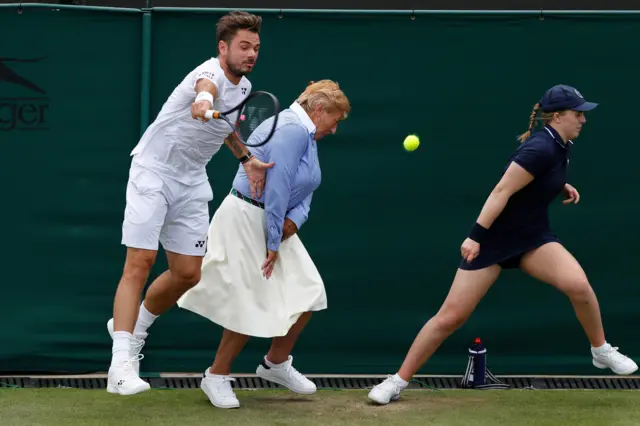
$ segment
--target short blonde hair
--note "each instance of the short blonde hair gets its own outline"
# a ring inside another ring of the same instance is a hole
[[[333,112],[338,111],[342,112],[342,120],[346,119],[351,109],[349,100],[339,86],[338,83],[331,80],[326,79],[317,82],[311,81],[303,93],[298,97],[297,102],[309,113],[313,111],[318,105],[328,112]]]

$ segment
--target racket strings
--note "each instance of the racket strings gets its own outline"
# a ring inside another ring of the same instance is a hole
[[[249,136],[264,122],[275,115],[275,107],[270,99],[262,96],[257,96],[249,101],[240,112],[238,119],[238,123],[237,128],[243,140],[248,140]]]

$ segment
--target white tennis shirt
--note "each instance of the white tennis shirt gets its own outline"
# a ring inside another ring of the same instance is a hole
[[[196,185],[207,180],[206,165],[224,144],[224,140],[231,132],[231,127],[225,121],[212,119],[207,124],[191,117],[191,106],[196,97],[195,86],[197,81],[203,77],[211,81],[217,86],[217,97],[212,108],[223,112],[235,107],[247,97],[251,90],[251,84],[247,78],[243,76],[239,84],[235,85],[227,79],[220,65],[218,58],[211,58],[200,65],[188,74],[169,96],[155,120],[147,129],[131,153],[135,163],[187,185]],[[232,123],[236,117],[235,112],[231,118]]]

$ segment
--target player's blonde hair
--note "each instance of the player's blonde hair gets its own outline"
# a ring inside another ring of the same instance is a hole
[[[326,79],[315,82],[311,81],[303,93],[298,97],[297,101],[307,113],[311,113],[318,106],[322,106],[323,109],[329,113],[337,111],[342,112],[342,120],[346,119],[351,109],[350,103],[348,99],[337,83],[331,80]]]
[[[536,103],[533,107],[533,109],[530,115],[529,125],[528,130],[519,136],[518,140],[522,143],[530,137],[535,124],[537,114],[541,106],[540,103]],[[539,120],[545,124],[549,123],[554,116],[555,112],[546,112],[542,111]],[[562,114],[566,111],[558,111]]]

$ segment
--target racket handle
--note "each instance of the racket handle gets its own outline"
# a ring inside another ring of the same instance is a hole
[[[210,119],[214,118],[217,119],[219,118],[221,112],[213,110],[207,110],[205,114],[205,118]]]

